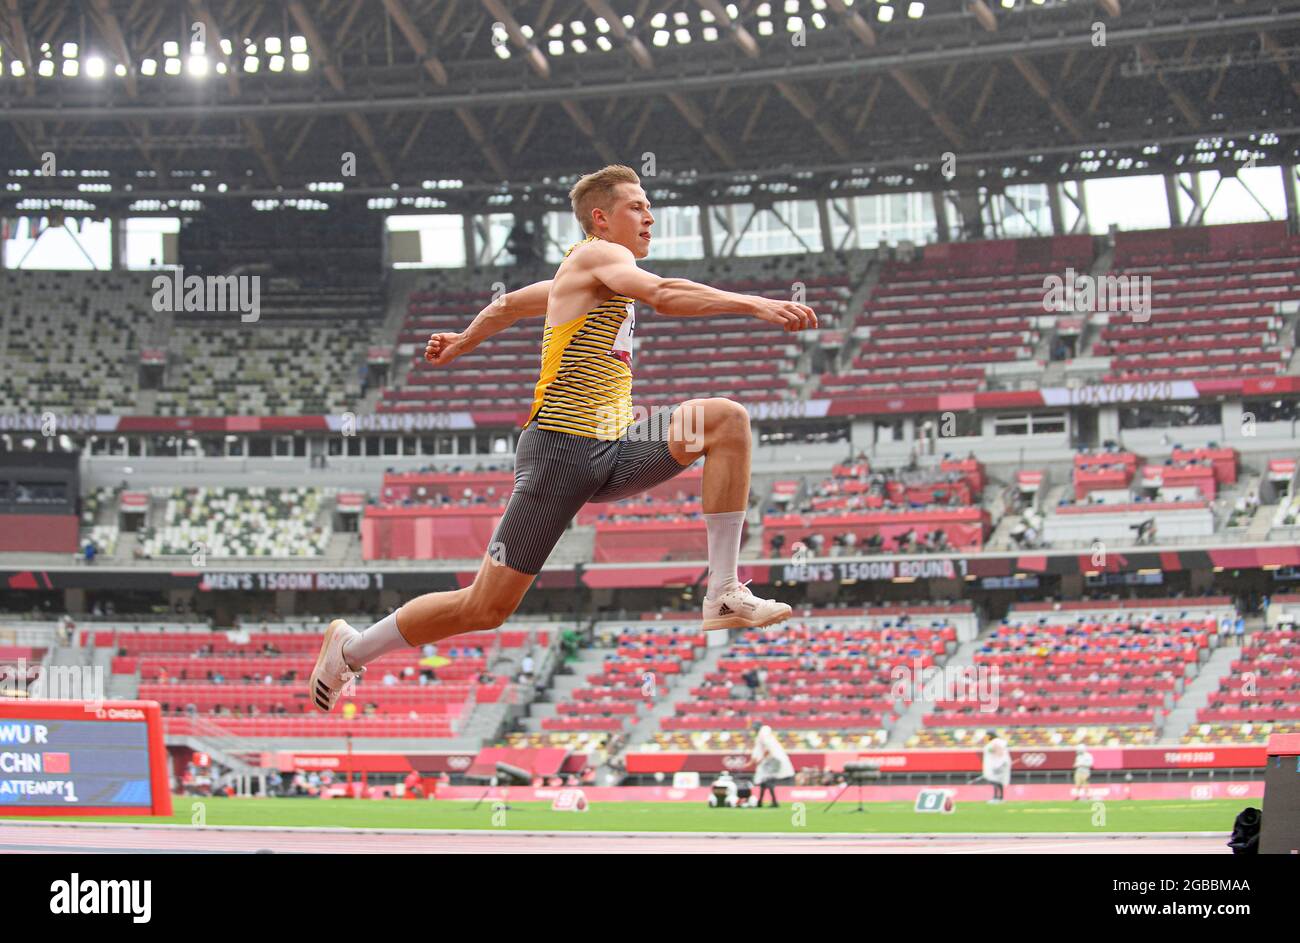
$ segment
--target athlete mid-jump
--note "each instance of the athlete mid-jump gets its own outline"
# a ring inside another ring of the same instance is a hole
[[[438,641],[453,635],[498,627],[514,612],[571,520],[586,502],[610,502],[636,495],[676,476],[704,455],[702,501],[707,530],[709,577],[703,608],[704,630],[774,625],[791,615],[790,605],[756,597],[737,578],[737,563],[750,485],[751,441],[749,418],[743,406],[724,398],[693,399],[634,423],[631,393],[635,300],[666,316],[749,315],[792,332],[817,327],[816,313],[803,304],[723,291],[685,279],[662,278],[639,268],[635,262],[648,254],[654,217],[637,173],[625,166],[612,165],[581,178],[570,192],[573,209],[588,237],[569,249],[553,278],[504,295],[484,308],[464,332],[432,334],[424,356],[431,365],[444,366],[522,318],[545,316],[540,379],[517,447],[514,490],[472,586],[422,595],[362,632],[337,619],[328,626],[310,683],[312,702],[323,712],[332,709],[346,683],[368,663],[388,652]]]

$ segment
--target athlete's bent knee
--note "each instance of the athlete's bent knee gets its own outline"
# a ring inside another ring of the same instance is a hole
[[[516,607],[513,603],[509,604],[491,600],[473,600],[467,608],[467,621],[473,625],[473,630],[488,630],[497,628],[504,624],[513,613]]]

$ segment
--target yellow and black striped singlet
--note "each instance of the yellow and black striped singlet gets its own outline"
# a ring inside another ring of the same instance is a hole
[[[528,421],[537,420],[539,429],[573,434],[604,440],[616,440],[633,421],[631,364],[635,321],[635,301],[627,296],[615,295],[583,315],[557,327],[545,326],[540,375]],[[576,248],[599,237],[590,236],[571,247],[565,254],[566,259]]]

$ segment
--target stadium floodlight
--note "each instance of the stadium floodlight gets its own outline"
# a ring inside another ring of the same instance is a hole
[[[114,66],[114,73],[118,78],[125,77],[128,73],[127,67],[123,64],[119,63]]]
[[[272,72],[280,72],[284,70],[285,62],[283,55],[272,55],[269,62],[269,67]]]
[[[181,71],[181,63],[179,59],[174,58],[170,58],[166,60],[164,68],[165,73],[172,76],[179,75]]]
[[[773,27],[770,20],[761,20],[758,24],[757,30],[760,36],[771,36],[773,33]]]
[[[675,32],[676,41],[680,44],[689,44],[691,40],[691,35],[689,29],[679,28]]]
[[[65,77],[76,77],[79,73],[79,61],[75,59],[64,59],[62,71]]]
[[[209,68],[209,63],[206,55],[192,55],[188,61],[188,70],[190,74],[197,77],[207,76]]]
[[[564,54],[564,44],[562,40],[555,39],[548,41],[548,51],[551,56],[560,56]]]
[[[668,44],[670,37],[668,32],[664,30],[657,30],[654,34],[652,40],[653,45],[657,47],[663,47]]]
[[[282,45],[279,37],[268,37],[264,43],[265,49],[267,53],[274,55],[282,53]]]
[[[585,25],[581,20],[571,22],[570,27],[570,31],[576,36],[584,36],[587,30]]]
[[[163,52],[165,57],[174,58],[179,56],[179,46],[177,42],[173,41],[166,41],[163,46]]]
[[[48,59],[42,59],[38,66],[37,70],[39,75],[47,78],[53,76],[55,72],[55,66],[52,60]]]
[[[766,2],[759,4],[755,11],[756,16],[760,18],[766,18],[771,16],[771,4]]]
[[[826,0],[811,0],[811,5],[815,11],[824,11],[826,7]]]
[[[246,43],[244,51],[246,55],[256,55],[258,52],[258,47],[256,43],[246,41]]]
[[[260,64],[260,60],[255,56],[250,55],[245,58],[243,65],[243,71],[246,73],[255,73],[259,70]]]
[[[105,73],[105,64],[103,59],[98,57],[89,57],[86,62],[86,74],[88,78],[98,79],[103,77]]]
[[[78,45],[74,42],[65,42],[62,47],[62,56],[66,59],[75,59],[78,55]]]
[[[797,33],[803,29],[803,21],[801,17],[797,16],[790,16],[787,20],[787,31],[791,33]]]
[[[146,58],[141,61],[140,71],[142,75],[148,77],[155,76],[157,69],[157,62],[152,58]]]
[[[661,12],[654,15],[651,19],[651,27],[655,29],[660,29],[666,24],[666,13]]]
[[[708,26],[703,29],[702,33],[703,39],[707,42],[715,42],[718,38],[718,31],[716,27],[712,26]]]
[[[739,18],[739,9],[736,4],[732,3],[727,5],[725,9],[730,19],[734,21]]]
[[[810,18],[816,28],[821,30],[826,28],[826,22],[821,13],[814,13]]]
[[[532,39],[534,35],[534,31],[530,24],[524,24],[519,27],[521,32],[527,39]],[[500,33],[503,42],[509,37],[503,26],[500,31],[494,31]]]
[[[610,30],[610,24],[602,17],[597,17],[594,21],[597,30],[601,33],[608,33]]]
[[[892,6],[887,5],[879,7],[877,17],[880,22],[886,23],[891,22],[894,16],[894,10]]]
[[[290,50],[295,53],[307,53],[307,41],[305,37],[300,35],[295,35],[290,38]]]
[[[673,14],[675,24],[679,26],[685,26],[689,25],[689,14],[683,11],[678,11]]]
[[[230,56],[233,52],[233,45],[229,39],[223,39],[220,40],[219,46],[223,54]]]
[[[625,14],[622,18],[625,28],[630,29],[634,28],[635,22],[635,17],[630,14]]]
[[[785,0],[784,11],[787,14],[797,14],[800,10],[800,5],[799,0]]]
[[[908,17],[912,19],[918,19],[922,17],[925,11],[925,4],[922,2],[910,2],[907,13]]]
[[[585,53],[589,50],[586,44],[582,39],[573,39],[570,44],[573,51],[580,54]]]
[[[215,66],[215,70],[219,75],[223,75],[227,74],[228,70],[225,61],[218,61]]]
[[[1011,9],[1015,7],[1016,0],[1001,0],[1001,4],[1004,9]]]
[[[20,78],[25,76],[25,66],[21,61],[11,61],[10,70],[12,76]]]
[[[612,42],[605,36],[598,36],[596,39],[597,46],[603,51],[610,51],[612,48]]]
[[[716,22],[716,18],[710,10],[706,9],[701,9],[699,12],[701,23],[710,24]]]
[[[547,35],[553,38],[558,38],[563,36],[564,30],[563,24],[556,23],[548,30]]]
[[[299,52],[292,55],[291,61],[292,69],[298,72],[303,72],[308,71],[310,64],[310,58],[307,53]]]
[[[503,44],[499,44],[494,47],[497,57],[503,59],[508,59],[511,55],[509,48]]]

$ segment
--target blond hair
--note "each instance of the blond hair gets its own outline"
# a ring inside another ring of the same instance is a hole
[[[592,210],[598,207],[608,210],[617,185],[623,183],[640,184],[640,178],[634,170],[624,165],[608,165],[598,171],[582,176],[569,193],[573,211],[584,233],[592,235]]]

